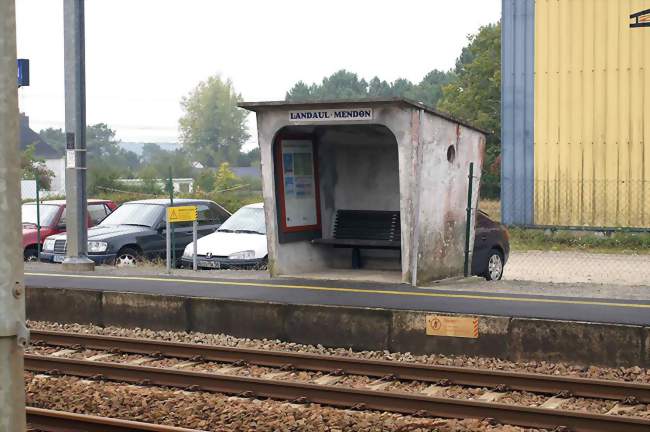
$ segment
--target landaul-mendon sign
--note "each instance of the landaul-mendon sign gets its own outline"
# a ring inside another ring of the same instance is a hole
[[[373,110],[370,108],[354,108],[350,109],[338,109],[316,110],[311,110],[289,111],[289,120],[293,122],[307,122],[330,121],[347,121],[372,120],[373,116]]]

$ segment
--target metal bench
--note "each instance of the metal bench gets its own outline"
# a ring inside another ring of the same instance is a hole
[[[352,248],[352,268],[357,269],[362,267],[360,249],[401,249],[400,211],[351,210],[337,210],[336,213],[333,234],[333,238],[324,238],[311,240],[313,244],[329,245],[340,248]]]

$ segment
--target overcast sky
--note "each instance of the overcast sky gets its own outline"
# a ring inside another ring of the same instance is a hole
[[[298,0],[86,0],[87,120],[89,124],[104,122],[116,130],[122,141],[175,142],[178,135],[178,120],[182,113],[179,102],[198,82],[213,74],[229,77],[246,101],[283,99],[287,90],[297,81],[320,82],[323,77],[343,68],[369,79],[376,75],[389,81],[402,77],[418,83],[430,69],[451,69],[469,33],[500,18],[501,0],[330,0],[325,2]],[[16,0],[18,57],[31,59],[31,86],[19,90],[21,111],[29,115],[32,128],[64,127],[64,105],[62,0]],[[252,114],[249,123],[254,127]]]

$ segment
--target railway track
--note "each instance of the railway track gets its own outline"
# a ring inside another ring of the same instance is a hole
[[[32,342],[57,346],[118,351],[124,353],[171,357],[201,361],[210,361],[240,364],[244,362],[253,365],[286,369],[293,369],[338,374],[361,375],[379,378],[390,377],[394,379],[451,384],[476,387],[501,388],[547,394],[561,394],[592,398],[634,401],[650,404],[650,385],[626,382],[492,370],[418,364],[299,353],[213,346],[98,335],[86,335],[45,331],[31,331]]]
[[[65,412],[31,407],[27,407],[26,411],[29,430],[34,430],[46,432],[201,432],[196,430],[176,427],[131,421],[88,415]]]
[[[254,378],[224,374],[189,371],[176,368],[163,368],[26,354],[25,359],[26,369],[43,373],[72,375],[89,378],[99,378],[136,384],[154,385],[301,402],[311,402],[345,408],[369,409],[415,415],[456,418],[494,418],[505,424],[552,429],[563,425],[573,432],[602,431],[633,432],[650,430],[650,420],[614,415],[594,414],[567,410],[509,405],[487,401],[467,400],[410,393],[391,392],[272,379]],[[549,393],[570,389],[575,394],[591,397],[619,399],[634,397],[641,401],[648,401],[649,385],[585,379],[446,367],[314,355],[163,342],[125,338],[43,332],[33,332],[33,339],[45,344],[75,348],[109,349],[158,357],[162,355],[198,361],[241,362],[287,369],[294,368],[338,374],[343,373],[435,382],[450,380],[457,384],[476,386],[507,386],[512,389]]]

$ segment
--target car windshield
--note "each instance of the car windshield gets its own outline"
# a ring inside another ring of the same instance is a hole
[[[264,212],[263,208],[242,207],[237,211],[221,225],[218,231],[223,232],[266,234],[266,230]]]
[[[159,223],[163,218],[165,207],[160,205],[139,203],[125,203],[104,219],[100,224],[101,226],[112,225],[128,225],[153,227]]]
[[[40,226],[51,226],[54,222],[55,218],[61,206],[56,205],[40,204]],[[37,207],[35,203],[22,204],[22,223],[28,225],[37,225]]]

